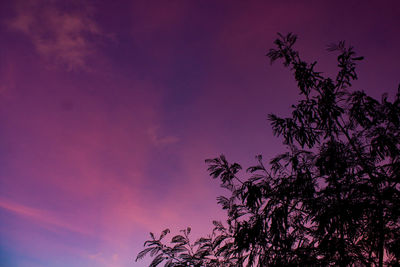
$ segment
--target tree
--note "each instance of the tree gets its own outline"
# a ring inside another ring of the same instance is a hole
[[[267,166],[261,155],[256,157],[257,164],[247,169],[248,176],[243,177],[241,165],[229,163],[223,155],[206,161],[211,176],[220,180],[221,186],[229,191],[229,196],[217,197],[218,202],[227,212],[227,221],[224,226],[221,222],[214,222],[215,229],[210,235],[191,244],[189,238],[190,228],[183,231],[183,235],[174,236],[170,243],[162,243],[162,239],[170,230],[165,230],[157,240],[152,233],[152,239],[145,243],[146,248],[138,254],[137,260],[148,254],[155,257],[151,266],[156,266],[164,260],[167,266],[308,266],[312,265],[365,266],[400,266],[400,88],[392,103],[384,93],[380,102],[362,91],[350,91],[352,81],[357,80],[356,63],[364,58],[357,56],[352,47],[347,47],[344,42],[329,46],[328,50],[340,52],[337,58],[339,70],[335,78],[325,77],[315,70],[316,62],[310,64],[303,61],[294,47],[297,38],[294,34],[280,35],[267,54],[271,61],[281,60],[293,73],[302,97],[296,105],[292,105],[292,115],[285,119],[272,114],[268,116],[275,135],[282,137],[288,151],[273,158]]]

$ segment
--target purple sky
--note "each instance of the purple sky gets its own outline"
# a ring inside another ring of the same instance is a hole
[[[271,66],[265,55],[279,32],[295,32],[299,37],[297,47],[306,60],[319,62],[319,70],[332,75],[336,70],[336,55],[325,52],[328,44],[346,39],[365,60],[358,65],[359,80],[353,86],[377,97],[386,92],[393,96],[400,81],[400,5],[397,1],[256,1],[107,1],[5,0],[0,3],[0,259],[4,267],[69,266],[97,266],[101,267],[144,266],[147,261],[133,263],[150,231],[157,233],[169,226],[173,233],[190,225],[196,237],[212,230],[211,220],[224,217],[214,199],[221,193],[217,182],[208,177],[204,160],[224,153],[229,160],[242,163],[245,168],[254,162],[254,156],[261,153],[267,159],[284,150],[280,139],[274,137],[266,118],[268,113],[288,114],[290,105],[299,97],[292,75],[278,63]]]

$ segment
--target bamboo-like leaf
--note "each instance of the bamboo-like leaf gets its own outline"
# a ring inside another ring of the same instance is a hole
[[[187,243],[186,240],[187,239],[183,236],[181,235],[177,235],[173,237],[171,241],[173,243]]]
[[[170,231],[169,229],[164,229],[166,230],[163,230],[161,234],[159,240],[160,238],[160,240],[164,238],[165,236],[166,235],[171,232]]]
[[[155,267],[159,265],[164,259],[166,259],[166,257],[165,257],[161,254],[160,254],[156,256],[150,264],[149,267]]]

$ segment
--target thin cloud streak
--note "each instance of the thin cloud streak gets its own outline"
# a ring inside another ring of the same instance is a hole
[[[25,205],[20,204],[0,197],[0,208],[7,210],[19,215],[26,217],[30,220],[45,224],[45,228],[49,229],[51,225],[52,226],[77,233],[85,235],[93,236],[94,233],[87,229],[80,228],[76,226],[72,223],[68,223],[45,211]]]
[[[159,131],[159,127],[152,127],[148,129],[147,132],[152,142],[155,146],[163,146],[173,144],[178,142],[179,140],[179,138],[175,136],[169,136],[171,135],[164,136],[160,135]]]

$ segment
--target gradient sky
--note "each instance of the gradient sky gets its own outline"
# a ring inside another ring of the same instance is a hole
[[[253,163],[254,156],[261,153],[267,159],[284,150],[280,139],[274,137],[266,118],[267,113],[287,114],[298,95],[292,75],[278,63],[271,66],[265,56],[278,32],[293,32],[299,35],[297,47],[307,60],[317,60],[321,71],[332,75],[336,69],[336,56],[326,52],[326,45],[346,39],[365,59],[358,67],[359,79],[353,86],[377,97],[386,92],[393,96],[400,81],[400,5],[398,1],[177,1],[108,1],[5,0],[0,3],[0,267],[73,266],[117,267],[122,266],[145,266],[147,261],[135,263],[134,259],[151,231],[158,233],[168,226],[174,232],[191,225],[195,236],[207,233],[212,229],[211,220],[225,217],[214,199],[222,192],[217,182],[208,177],[204,160],[224,153],[229,160],[240,162],[246,167]]]

